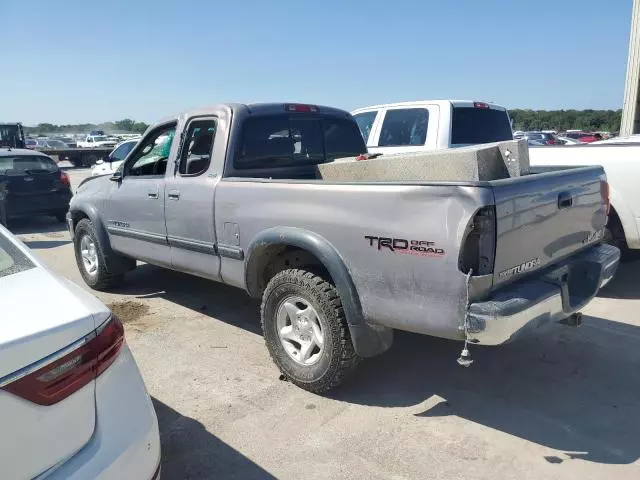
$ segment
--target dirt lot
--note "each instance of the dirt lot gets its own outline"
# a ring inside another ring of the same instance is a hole
[[[281,380],[269,358],[260,335],[256,304],[239,290],[148,265],[140,265],[117,292],[97,295],[121,316],[126,326],[128,338],[158,412],[163,450],[163,478],[246,478],[479,479],[595,479],[640,478],[640,281],[640,262],[625,264],[612,284],[585,311],[585,325],[578,329],[554,325],[538,335],[500,348],[473,348],[474,366],[464,370],[455,363],[460,344],[398,332],[393,348],[384,355],[364,362],[355,379],[326,397],[311,395]],[[70,238],[64,226],[46,218],[15,222],[12,229],[55,271],[85,287],[75,265]],[[88,171],[70,170],[75,185]]]

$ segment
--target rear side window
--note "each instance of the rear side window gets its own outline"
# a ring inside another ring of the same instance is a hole
[[[422,108],[412,108],[410,109],[400,109],[388,110],[385,115],[380,134],[378,146],[417,146],[425,144],[427,133],[429,116],[427,110]]]
[[[9,174],[14,173],[18,174],[23,173],[41,173],[54,172],[58,170],[58,168],[54,161],[50,158],[45,156],[28,156],[0,156],[0,173],[5,173]]]
[[[509,118],[506,111],[489,108],[461,107],[453,107],[452,121],[451,144],[478,144],[495,142],[513,139]]]
[[[243,127],[240,144],[235,157],[234,166],[238,169],[263,168],[305,165],[311,165],[328,162],[341,157],[356,156],[367,151],[356,122],[350,119],[301,115],[290,116],[284,115],[274,115],[251,118],[246,121]]]
[[[354,118],[359,128],[365,142],[368,142],[369,137],[373,126],[373,124],[377,115],[377,110],[372,112],[365,112],[353,115]]]

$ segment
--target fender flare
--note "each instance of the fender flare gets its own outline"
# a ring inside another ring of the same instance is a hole
[[[278,246],[299,248],[312,254],[319,259],[330,275],[337,289],[341,299],[352,341],[357,354],[362,357],[371,357],[384,352],[391,346],[393,339],[393,330],[389,328],[371,325],[366,322],[363,315],[359,295],[350,273],[344,261],[338,252],[326,239],[315,233],[307,230],[291,227],[275,227],[263,231],[254,238],[247,251],[245,266],[245,283],[247,291],[253,298],[261,296],[261,287],[259,283],[259,276],[263,258],[270,247]]]

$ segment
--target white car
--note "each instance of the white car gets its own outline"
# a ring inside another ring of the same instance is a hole
[[[127,140],[118,144],[105,160],[98,160],[95,165],[91,173],[91,176],[112,175],[124,161],[129,153],[137,143],[139,139],[135,139],[133,140]]]
[[[77,148],[111,148],[116,146],[117,141],[104,135],[87,135],[84,141],[77,141]]]
[[[2,310],[0,335],[0,477],[8,479],[36,478],[41,479],[158,479],[160,472],[160,445],[158,425],[153,406],[133,357],[125,341],[123,325],[100,301],[74,284],[53,274],[4,228],[0,226],[0,303]],[[80,253],[87,262],[95,261],[95,247],[88,241]]]
[[[634,135],[618,137],[614,137],[603,140],[592,142],[592,145],[597,144],[615,144],[636,143],[640,143],[640,134],[634,134]]]

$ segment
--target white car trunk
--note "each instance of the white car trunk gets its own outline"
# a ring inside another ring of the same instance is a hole
[[[6,390],[6,386],[18,381],[15,374],[25,368],[46,358],[85,337],[96,329],[96,320],[81,298],[45,269],[36,265],[32,268],[0,277],[0,301],[3,305],[0,320],[0,415],[0,464],[2,468],[2,478],[31,478],[64,460],[80,449],[91,438],[95,424],[95,380],[90,382],[59,402],[47,406],[34,403]]]

